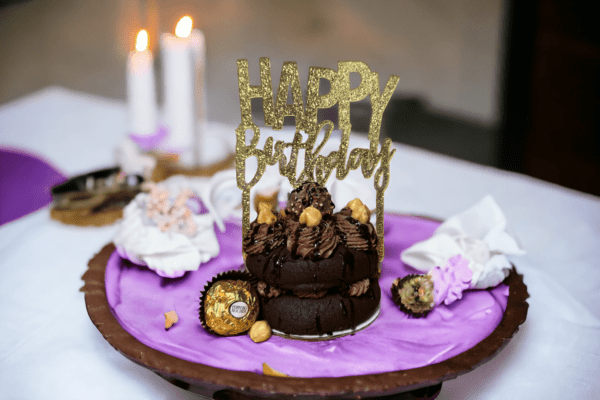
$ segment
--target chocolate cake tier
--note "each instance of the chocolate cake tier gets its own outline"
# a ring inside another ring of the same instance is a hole
[[[331,257],[317,260],[294,258],[284,245],[278,247],[269,253],[252,255],[248,255],[245,262],[249,272],[257,278],[272,286],[299,291],[315,291],[328,289],[334,287],[342,287],[366,278],[374,278],[378,272],[378,257],[376,251],[365,252],[349,248],[340,242]]]
[[[348,329],[355,329],[357,325],[369,319],[376,310],[380,302],[381,292],[377,279],[372,279],[368,291],[361,296],[357,297],[344,295],[339,292],[329,293],[320,298],[302,298],[290,293],[284,294],[275,298],[269,298],[261,297],[261,308],[264,319],[268,321],[272,328],[287,334],[302,335],[320,335]]]

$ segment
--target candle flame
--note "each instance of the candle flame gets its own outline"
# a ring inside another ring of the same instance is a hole
[[[148,45],[148,33],[145,29],[141,29],[138,33],[136,40],[136,50],[139,51],[143,51],[147,49]]]
[[[175,33],[177,37],[183,38],[187,37],[191,34],[192,26],[192,20],[190,16],[183,16],[179,21],[176,26]]]

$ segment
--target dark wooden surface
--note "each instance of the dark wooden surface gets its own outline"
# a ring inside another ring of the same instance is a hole
[[[500,151],[499,166],[584,192],[600,195],[600,34],[592,1],[542,0],[527,2],[513,0],[508,3],[507,20],[507,36],[504,71],[503,115],[500,131]]]

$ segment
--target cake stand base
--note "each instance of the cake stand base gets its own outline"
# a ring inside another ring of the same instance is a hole
[[[292,399],[296,400],[303,399],[310,400],[308,399],[322,400],[330,397],[322,396],[301,396],[293,395],[289,396],[278,394],[274,396],[258,397],[254,395],[249,395],[231,390],[219,390],[213,393],[209,393],[206,388],[196,386],[178,379],[170,378],[159,373],[156,373],[161,377],[176,386],[188,391],[205,396],[209,396],[214,400],[241,400],[264,399]],[[332,399],[353,399],[376,400],[435,400],[440,393],[442,386],[441,382],[437,384],[405,392],[381,396],[367,397],[360,397],[356,395],[351,395],[348,397],[338,397],[340,396],[331,397]]]

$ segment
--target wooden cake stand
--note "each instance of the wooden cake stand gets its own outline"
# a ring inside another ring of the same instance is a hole
[[[108,304],[104,280],[107,263],[115,248],[114,244],[108,244],[89,262],[87,272],[83,275],[84,285],[80,290],[85,293],[86,307],[91,320],[109,343],[119,352],[134,362],[151,370],[170,382],[182,388],[215,399],[226,400],[262,398],[267,399],[348,399],[352,398],[403,399],[433,399],[439,394],[443,381],[453,379],[476,368],[491,359],[505,347],[526,318],[528,309],[528,293],[522,277],[514,267],[504,282],[509,288],[509,297],[504,315],[500,323],[490,335],[470,349],[447,360],[420,368],[369,375],[328,378],[299,378],[262,375],[251,372],[226,370],[180,359],[146,346],[126,331],[115,318]]]

